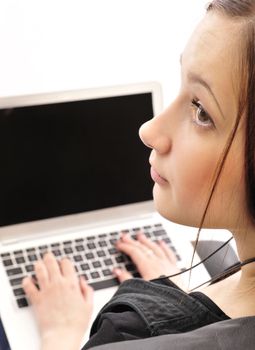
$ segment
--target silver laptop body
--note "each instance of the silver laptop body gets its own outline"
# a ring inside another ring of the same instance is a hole
[[[14,296],[15,284],[20,275],[11,275],[20,268],[17,262],[24,258],[27,264],[32,264],[30,251],[36,247],[50,247],[67,242],[63,249],[70,248],[70,240],[78,247],[77,242],[95,237],[97,244],[101,246],[104,236],[125,230],[135,233],[138,229],[147,229],[157,232],[165,230],[169,236],[177,227],[161,217],[154,210],[151,190],[153,185],[148,172],[148,152],[139,139],[138,130],[140,125],[163,110],[161,86],[153,81],[148,83],[92,89],[80,91],[52,93],[37,95],[11,97],[0,99],[0,138],[1,146],[0,157],[3,173],[0,177],[2,197],[0,221],[0,267],[1,294],[0,301],[0,315],[12,350],[40,349],[40,340],[31,306],[21,307],[17,304],[18,296]],[[180,256],[180,266],[185,266],[191,255],[192,246],[176,234],[170,240]],[[93,319],[104,304],[113,294],[117,287],[111,284],[104,288],[99,288],[95,293],[95,305]],[[14,266],[8,266],[7,260],[11,260]],[[84,342],[88,337],[88,331],[84,337]],[[106,261],[103,256],[99,263]],[[135,177],[136,172],[141,176]],[[18,255],[22,250],[23,256]],[[201,276],[199,270],[196,275]],[[10,281],[14,283],[12,287]]]

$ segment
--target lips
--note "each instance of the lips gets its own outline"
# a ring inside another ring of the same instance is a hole
[[[160,185],[165,185],[169,182],[161,176],[155,169],[152,165],[151,167],[151,171],[150,169],[151,176],[154,182],[155,182]]]

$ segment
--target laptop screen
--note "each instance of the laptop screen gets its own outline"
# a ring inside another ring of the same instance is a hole
[[[152,182],[150,178],[148,160],[150,152],[141,142],[138,135],[138,131],[141,124],[153,117],[152,93],[138,93],[123,96],[107,97],[94,99],[33,105],[22,107],[0,109],[0,162],[1,166],[0,177],[1,192],[0,205],[0,226],[9,225],[111,207],[149,200],[152,198]]]

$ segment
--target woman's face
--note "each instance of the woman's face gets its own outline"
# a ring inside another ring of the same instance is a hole
[[[238,44],[240,25],[214,13],[206,15],[191,37],[181,57],[181,87],[178,95],[171,105],[162,113],[143,125],[140,130],[140,136],[143,142],[152,149],[150,160],[152,168],[152,177],[155,182],[153,193],[156,208],[160,214],[172,221],[185,225],[199,226],[210,192],[216,168],[236,119],[238,108],[238,96],[236,75],[238,63],[237,55],[240,48]],[[206,227],[221,227],[231,229],[236,228],[238,219],[245,214],[243,157],[244,139],[243,123],[241,122],[223,169],[218,185],[212,199],[204,225]]]

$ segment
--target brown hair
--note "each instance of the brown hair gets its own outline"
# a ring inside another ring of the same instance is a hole
[[[217,11],[230,17],[239,20],[243,22],[243,33],[242,37],[243,45],[241,52],[240,62],[243,66],[240,71],[243,75],[241,78],[241,87],[240,91],[243,91],[243,94],[239,96],[239,114],[245,112],[246,124],[245,147],[245,186],[247,206],[247,210],[253,222],[255,222],[255,1],[251,0],[214,0],[207,6],[207,11]],[[240,114],[237,119],[238,124],[241,116]]]
[[[210,203],[214,193],[228,154],[235,136],[239,124],[242,117],[245,117],[246,130],[245,133],[245,152],[244,156],[245,162],[245,190],[247,211],[251,220],[255,223],[255,0],[213,0],[207,7],[207,12],[217,12],[242,23],[242,32],[240,36],[241,53],[239,58],[240,62],[238,72],[240,76],[238,81],[239,85],[239,90],[238,113],[234,127],[230,135],[215,172],[213,184],[200,224],[195,244],[191,265],[192,265],[200,234]]]

